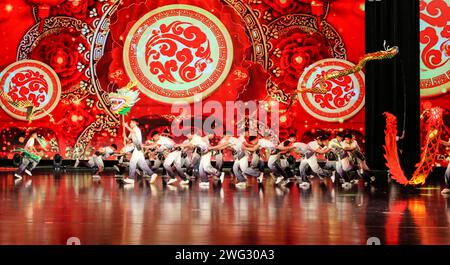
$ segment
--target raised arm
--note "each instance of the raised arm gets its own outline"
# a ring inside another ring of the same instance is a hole
[[[155,142],[151,143],[142,145],[144,148],[149,149],[156,148],[160,146],[157,142]]]
[[[332,149],[328,147],[320,147],[316,149],[314,150],[315,149],[310,149],[316,153],[321,154],[325,154],[327,153]]]
[[[210,148],[210,150],[222,150],[232,145],[228,142],[222,142],[224,143],[219,143],[219,144]]]
[[[290,151],[292,150],[296,148],[293,146],[284,146],[281,144],[277,146],[277,149],[281,151]]]
[[[343,145],[343,150],[346,151],[352,151],[356,149],[356,145],[355,147],[353,147],[350,145],[345,145],[344,147]]]
[[[187,148],[191,149],[195,146],[191,143],[191,141],[185,143],[181,143],[174,146],[182,148]]]
[[[133,130],[129,125],[128,123],[124,123],[124,126],[128,131],[133,132]]]

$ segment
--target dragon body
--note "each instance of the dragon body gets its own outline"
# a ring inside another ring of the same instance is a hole
[[[399,48],[396,46],[389,48],[385,48],[385,50],[380,51],[366,54],[362,57],[356,65],[350,68],[342,70],[329,73],[323,76],[319,81],[319,86],[312,88],[306,88],[302,86],[299,81],[299,86],[297,89],[296,93],[316,93],[323,94],[327,93],[327,89],[325,88],[324,83],[327,80],[334,79],[349,75],[360,71],[363,69],[367,62],[377,60],[381,60],[390,59],[394,57],[399,52]]]
[[[35,114],[36,109],[32,102],[28,100],[20,100],[16,101],[12,100],[10,96],[6,94],[3,90],[0,90],[0,96],[4,98],[8,103],[17,108],[26,108],[27,112],[26,120],[30,121],[31,122],[34,112]]]
[[[433,169],[435,164],[439,146],[440,144],[440,136],[443,130],[443,118],[442,120],[443,109],[436,107],[429,110],[426,110],[428,118],[426,122],[426,133],[424,143],[419,162],[416,164],[416,168],[411,179],[409,181],[406,177],[400,163],[397,150],[396,138],[397,134],[397,121],[394,115],[386,112],[385,147],[384,145],[385,152],[384,156],[386,160],[386,164],[393,179],[399,183],[405,185],[422,185],[425,183],[426,179]]]

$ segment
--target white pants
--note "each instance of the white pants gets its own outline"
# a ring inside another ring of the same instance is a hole
[[[145,157],[143,152],[136,149],[135,148],[130,159],[129,172],[129,178],[133,179],[135,176],[136,171],[137,167],[144,171],[144,174],[151,175],[153,174],[153,172],[150,168],[145,160]]]
[[[92,167],[96,166],[100,168],[104,168],[104,163],[101,156],[94,155],[89,159],[88,163],[90,167]]]
[[[181,179],[186,180],[187,178],[183,170],[182,169],[182,165],[186,162],[184,158],[183,160],[181,156],[182,151],[174,151],[170,153],[169,153],[165,159],[163,165],[163,166],[170,178],[174,178],[178,175]]]
[[[209,151],[201,156],[199,168],[199,172],[200,178],[202,182],[207,182],[208,180],[208,175],[220,176],[220,173],[216,168],[211,165],[211,159],[212,155],[211,151]]]
[[[335,170],[336,168],[336,163],[333,161],[327,161],[324,167],[325,168],[321,168],[318,163],[317,157],[314,155],[313,155],[305,160],[307,161],[307,162],[312,171],[322,177],[327,176],[327,173],[323,170]]]
[[[244,171],[248,168],[249,156],[249,155],[246,151],[245,154],[240,160],[239,158],[239,166],[241,171],[244,172],[246,172]]]

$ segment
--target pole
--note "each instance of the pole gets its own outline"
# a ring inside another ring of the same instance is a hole
[[[125,147],[126,145],[126,133],[124,123],[125,125],[125,121],[124,116],[126,115],[121,115],[122,119],[122,123],[123,135],[123,141]]]

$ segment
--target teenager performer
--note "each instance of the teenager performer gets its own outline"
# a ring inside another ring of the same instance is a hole
[[[269,161],[271,155],[276,149],[276,145],[272,140],[270,134],[266,133],[263,138],[259,139],[258,143],[260,147],[260,158],[263,158],[263,160]],[[257,180],[259,183],[263,183],[264,172],[265,171],[261,170],[261,173]]]
[[[154,134],[153,138],[158,145],[158,151],[162,153],[170,152],[165,158],[163,163],[163,167],[167,173],[170,179],[166,184],[171,185],[177,182],[177,175],[182,179],[181,184],[186,185],[190,183],[187,177],[182,168],[182,159],[181,154],[182,146],[177,146],[173,140],[167,136],[159,136],[159,134]]]
[[[296,147],[291,145],[289,140],[287,140],[280,143],[273,149],[272,150],[268,160],[268,166],[272,173],[275,178],[275,185],[281,184],[283,180],[287,180],[289,179],[289,175],[285,169],[287,168],[287,161],[282,161],[282,157],[284,160],[284,154],[289,152],[294,149]]]
[[[246,167],[243,171],[244,174],[250,176],[257,177],[257,182],[262,184],[262,180],[264,172],[264,164],[260,157],[260,148],[261,150],[260,139],[256,136],[249,136],[248,140],[248,144],[244,146],[245,151],[246,149],[246,154],[249,158],[250,162],[250,165]],[[263,144],[265,144],[265,141],[262,141]]]
[[[282,145],[285,149],[286,150],[281,150],[280,160],[280,164],[282,168],[285,172],[284,180],[284,184],[290,183],[289,182],[290,178],[295,176],[295,159],[290,152],[296,149],[293,145],[296,141],[296,136],[294,133],[290,133],[288,137],[282,144]]]
[[[339,176],[340,176],[339,181],[341,182],[343,189],[347,189],[351,188],[351,184],[348,173],[351,168],[351,164],[349,155],[346,152],[343,147],[344,133],[337,133],[334,139],[330,140],[328,145],[334,154],[337,159],[336,164],[336,170]]]
[[[96,170],[93,176],[94,179],[99,179],[101,175],[98,175],[104,171],[104,164],[103,159],[105,159],[115,154],[117,150],[117,145],[115,144],[110,144],[112,145],[101,148],[94,153],[90,158],[87,163],[90,168],[96,168]]]
[[[215,155],[215,162],[216,162],[215,166],[218,171],[222,172],[224,161],[224,152],[227,147],[229,147],[227,136],[225,136],[229,133],[227,132],[223,135],[219,141],[218,146],[217,145],[214,157]],[[223,182],[222,179],[221,182]]]
[[[160,164],[163,164],[163,168],[167,167],[164,167],[164,163],[167,158],[166,159],[166,154],[170,153],[175,146],[175,142],[170,138],[166,136],[162,136],[158,131],[153,131],[151,135],[151,136],[153,143],[148,145],[144,145],[144,149],[145,148],[155,149],[155,151],[158,157],[159,162],[155,162],[154,169],[158,167],[159,167]],[[170,177],[170,178],[167,184],[172,184],[176,182],[176,178],[173,174],[168,176]],[[157,178],[157,174],[156,177],[152,177],[150,181],[150,183],[155,183],[155,182]],[[172,155],[170,159],[172,163],[174,155]]]
[[[14,176],[18,179],[22,179],[22,174],[25,172],[28,176],[32,176],[32,175],[31,171],[38,165],[40,158],[42,155],[42,151],[40,152],[39,153],[35,147],[35,143],[38,139],[38,135],[36,131],[35,131],[30,134],[30,138],[27,141],[24,147],[25,153],[23,156],[22,161],[15,173]]]
[[[235,149],[239,149],[239,148],[238,139],[234,137],[233,137],[231,132],[226,132],[220,140],[217,146],[215,146],[216,158],[216,168],[221,174],[220,182],[223,183],[224,181],[224,175],[222,170],[224,161],[223,162],[224,151],[227,149],[231,149],[232,153],[233,151],[233,157],[234,155]]]
[[[192,172],[192,176],[198,176],[202,150],[203,150],[208,147],[207,146],[203,140],[201,136],[195,133],[190,133],[186,135],[189,141],[192,152],[188,172]]]
[[[190,137],[191,140],[187,139],[180,144],[175,145],[172,150],[166,158],[163,165],[168,174],[171,179],[168,184],[176,183],[172,180],[178,176],[182,180],[181,183],[183,185],[189,185],[191,177],[188,174],[189,171],[191,171],[190,165],[191,163],[187,153],[189,149],[193,149],[193,145],[191,144],[192,137]],[[184,166],[186,169],[186,173],[183,169]]]
[[[342,143],[342,147],[344,151],[348,154],[350,158],[349,160],[350,164],[343,163],[343,167],[345,171],[352,170],[350,169],[355,168],[358,175],[364,179],[364,180],[369,181],[369,177],[367,172],[369,169],[366,163],[365,158],[361,151],[359,146],[353,135],[349,134],[346,134]],[[353,180],[353,183],[357,183],[357,180]]]
[[[123,181],[128,184],[134,184],[135,174],[138,167],[143,170],[144,174],[151,176],[151,179],[156,179],[157,175],[150,169],[145,159],[142,147],[142,135],[141,131],[139,127],[139,123],[137,119],[131,119],[130,124],[125,123],[124,126],[129,132],[128,138],[132,140],[134,147],[130,161],[129,170],[129,177],[124,179]]]
[[[306,172],[307,172],[306,168],[308,167],[323,180],[324,177],[328,177],[335,173],[336,166],[334,161],[327,161],[323,168],[319,164],[317,155],[324,155],[331,150],[328,146],[329,139],[327,134],[323,134],[319,136],[314,140],[308,143],[308,149],[305,155],[305,159],[301,161],[300,166],[300,173],[303,180],[307,180]],[[301,183],[301,188],[309,188],[310,184],[308,180]]]
[[[231,149],[234,160],[232,168],[233,173],[236,178],[235,186],[238,188],[246,188],[246,179],[240,167],[240,162],[239,164],[240,159],[244,157],[242,138],[233,137],[231,132],[226,132],[225,134],[219,143],[219,148],[226,149]],[[217,168],[221,168],[220,164]],[[217,164],[217,159],[216,162]],[[223,180],[222,181],[223,184]]]
[[[222,181],[224,177],[224,173],[219,171],[214,167],[211,164],[212,151],[217,150],[218,146],[211,146],[210,141],[214,138],[214,134],[212,132],[205,135],[207,136],[202,137],[203,144],[201,150],[202,153],[200,161],[199,170],[200,182],[199,186],[204,188],[209,187],[209,181],[208,177],[211,175],[218,178]]]
[[[303,161],[305,160],[305,155],[308,149],[308,145],[302,142],[296,142],[291,145],[294,147],[294,152],[300,155],[301,159],[300,160],[300,166],[302,162]],[[309,179],[305,176],[307,176],[306,171],[309,170],[309,166],[303,168],[304,172],[305,171],[302,175],[302,172],[299,172],[300,176],[299,182],[300,184],[304,182],[309,183]],[[303,177],[304,175],[306,178],[305,180]]]
[[[126,138],[125,146],[122,148],[116,156],[117,156],[118,161],[117,165],[112,166],[115,168],[115,169],[117,173],[116,177],[122,177],[126,170],[129,166],[129,160],[127,156],[132,154],[132,153],[134,149],[134,145],[131,139]]]

